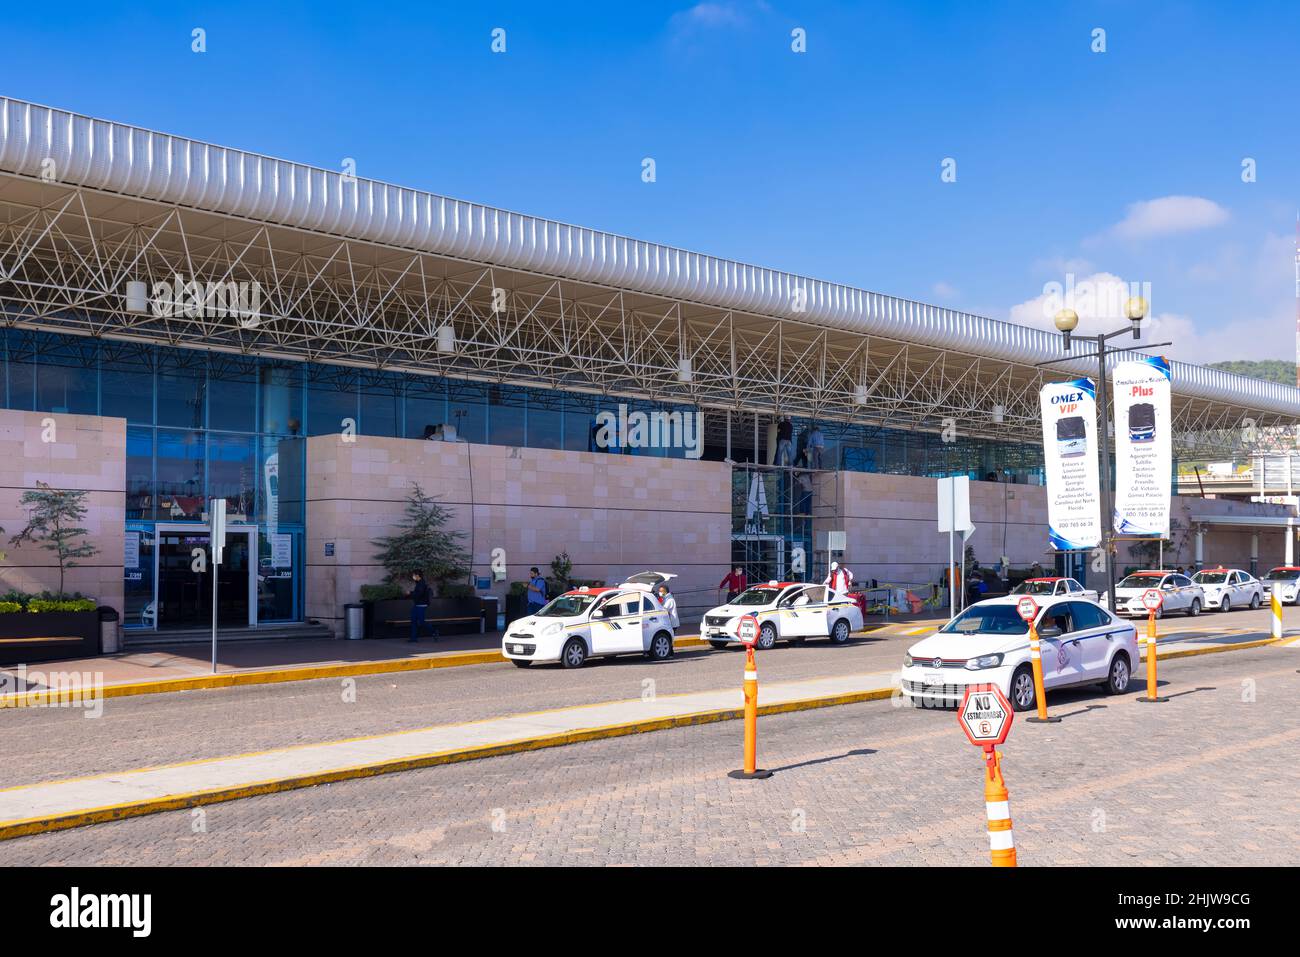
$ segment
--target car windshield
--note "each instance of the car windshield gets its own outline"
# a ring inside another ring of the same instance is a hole
[[[779,593],[777,589],[766,587],[761,588],[750,588],[734,599],[730,604],[745,606],[759,606],[768,604],[775,600]]]
[[[1300,577],[1300,569],[1293,569],[1277,568],[1269,571],[1265,578],[1266,580],[1275,581],[1292,581]]]
[[[1116,587],[1121,588],[1132,588],[1141,589],[1158,587],[1163,579],[1164,575],[1142,574],[1135,574],[1127,577]]]
[[[586,613],[596,601],[596,595],[576,594],[566,594],[558,597],[537,612],[537,616],[546,617],[572,617],[581,615]]]
[[[1001,634],[1012,635],[1025,634],[1028,630],[1026,622],[1021,618],[1015,606],[1007,604],[977,604],[967,609],[940,629],[940,633],[973,634]]]
[[[1213,585],[1226,583],[1228,572],[1216,571],[1214,572],[1200,572],[1193,576],[1193,581],[1202,584],[1210,584]]]
[[[1012,594],[1051,595],[1054,593],[1056,582],[1052,581],[1031,581],[1024,581],[1014,589]]]

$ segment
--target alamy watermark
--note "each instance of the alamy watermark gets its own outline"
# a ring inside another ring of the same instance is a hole
[[[217,318],[237,317],[247,324],[254,324],[259,320],[262,300],[261,284],[256,281],[201,282],[197,280],[187,280],[179,274],[174,274],[172,281],[157,281],[152,286],[151,308],[154,318],[194,317]]]
[[[687,458],[698,459],[703,455],[703,427],[702,414],[699,410],[673,411],[656,410],[649,412],[628,410],[626,404],[619,404],[617,411],[605,410],[597,413],[595,443],[598,448],[609,451],[619,451],[623,449],[666,448],[683,449]]]
[[[21,664],[0,673],[0,695],[15,695],[0,706],[13,706],[86,709],[86,718],[100,718],[103,713],[103,695],[104,681],[102,672],[48,671],[29,670],[26,665]]]

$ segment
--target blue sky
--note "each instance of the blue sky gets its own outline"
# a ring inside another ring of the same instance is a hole
[[[701,3],[474,3],[156,4],[116,13],[109,5],[66,0],[54,15],[43,5],[10,5],[0,26],[5,95],[338,169],[351,156],[358,174],[1016,321],[1042,324],[1058,304],[1050,293],[1074,278],[1086,327],[1115,324],[1094,314],[1117,308],[1130,283],[1148,284],[1155,318],[1150,332],[1178,342],[1167,354],[1192,361],[1288,357],[1295,349],[1294,237],[1300,182],[1297,66],[1300,62],[1300,3],[795,3],[717,0]],[[205,29],[207,52],[191,52],[191,30]],[[491,52],[492,29],[506,30],[506,53]],[[793,29],[806,30],[807,53],[791,51]],[[640,178],[645,156],[657,163],[654,184]],[[956,160],[955,182],[940,179],[944,159]],[[1241,180],[1246,159],[1255,163],[1255,182]],[[1105,52],[1093,52],[1097,28],[1104,30]]]

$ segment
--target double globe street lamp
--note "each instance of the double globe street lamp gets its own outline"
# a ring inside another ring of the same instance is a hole
[[[1107,357],[1129,351],[1123,348],[1107,346],[1109,340],[1128,334],[1134,339],[1140,339],[1142,321],[1147,314],[1148,304],[1142,297],[1131,297],[1126,301],[1124,310],[1130,325],[1105,334],[1082,336],[1075,334],[1080,320],[1076,310],[1066,307],[1055,313],[1054,324],[1063,336],[1064,349],[1068,353],[1072,351],[1074,339],[1080,339],[1095,347],[1095,351],[1081,355],[1071,355],[1035,364],[1040,367],[1066,361],[1082,360],[1094,357],[1098,358],[1097,395],[1101,505],[1103,521],[1102,528],[1102,545],[1108,586],[1106,603],[1113,614],[1115,610],[1115,587],[1113,517],[1111,481],[1110,433],[1108,425],[1110,421],[1107,375]],[[1172,342],[1146,344],[1147,348],[1172,344]]]

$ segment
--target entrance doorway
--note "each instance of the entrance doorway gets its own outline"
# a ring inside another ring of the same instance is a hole
[[[157,584],[156,620],[158,629],[176,629],[208,627],[212,620],[212,571],[209,529],[202,525],[160,525],[157,530],[156,569],[155,580]],[[256,528],[232,526],[228,528],[222,564],[218,568],[217,593],[217,620],[220,627],[250,627],[256,624],[256,563],[253,559]],[[201,550],[205,557],[201,571],[195,571],[196,550]]]

